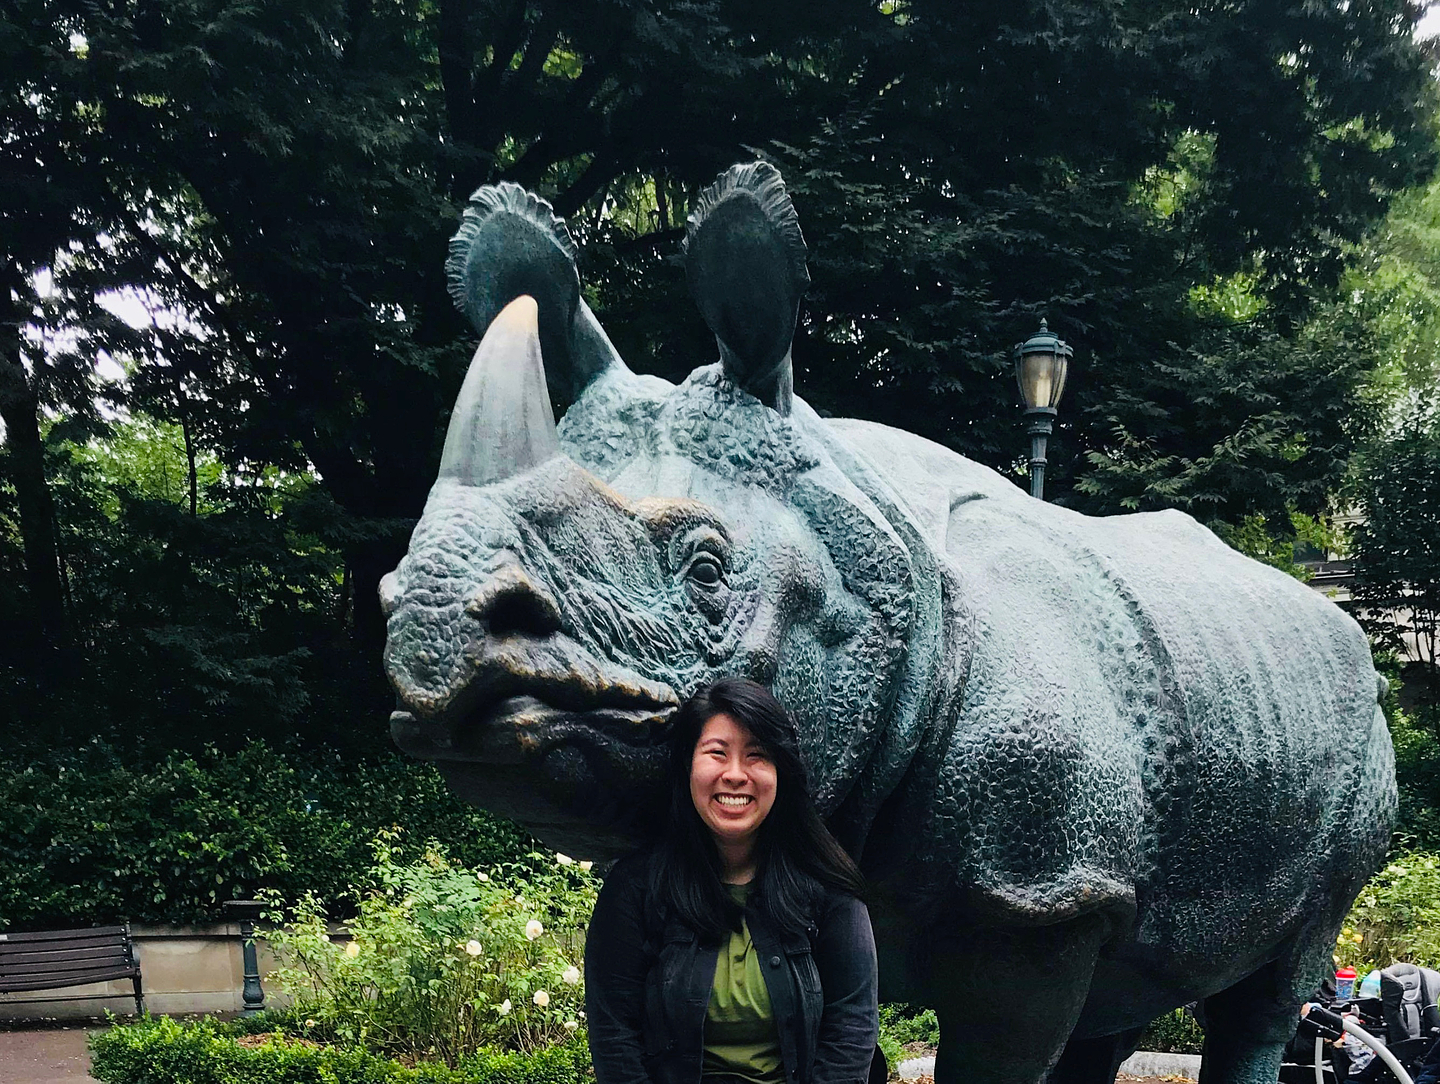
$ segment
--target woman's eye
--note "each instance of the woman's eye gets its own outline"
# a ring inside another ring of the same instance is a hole
[[[707,554],[701,554],[694,559],[687,570],[688,577],[698,583],[705,586],[713,586],[720,583],[723,575],[723,571],[719,562],[715,557]]]

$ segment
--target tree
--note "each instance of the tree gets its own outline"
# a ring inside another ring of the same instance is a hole
[[[315,533],[340,572],[287,581],[317,613],[344,614],[347,649],[330,644],[336,625],[295,618],[280,599],[245,626],[281,658],[280,626],[347,674],[366,673],[365,710],[380,715],[378,577],[397,561],[434,470],[445,420],[473,341],[445,293],[441,263],[463,197],[480,181],[520,180],[553,199],[580,237],[586,291],[631,364],[673,377],[715,356],[673,257],[694,195],[723,167],[758,150],[783,165],[811,244],[813,284],[794,344],[798,390],[820,409],[903,425],[1007,471],[1021,449],[1007,353],[1043,314],[1079,349],[1051,475],[1059,499],[1095,510],[1176,505],[1231,519],[1318,509],[1354,436],[1344,423],[1369,347],[1344,318],[1316,325],[1344,253],[1400,190],[1433,168],[1428,57],[1410,38],[1417,10],[1403,0],[1289,6],[1265,0],[1211,7],[1165,2],[753,4],[750,0],[448,0],[419,4],[350,0],[127,0],[109,5],[30,0],[0,10],[0,40],[17,62],[6,70],[5,169],[26,180],[27,204],[3,207],[12,322],[37,328],[82,360],[103,348],[130,366],[129,408],[178,427],[187,487],[181,507],[121,503],[112,517],[113,485],[68,490],[58,538],[81,550],[92,536],[170,553],[169,591],[141,592],[147,605],[109,611],[119,628],[183,628],[195,645],[233,629],[222,611],[238,597],[208,548],[246,493],[201,480],[210,456],[227,479],[313,475],[328,498]],[[32,578],[20,603],[65,590],[71,555],[47,565],[46,516],[25,503],[72,468],[29,453],[20,423],[6,437],[21,545],[8,559]],[[58,373],[52,352],[22,359],[36,435],[47,408],[78,420],[94,390]],[[103,319],[96,299],[126,289],[177,318],[132,329]],[[283,564],[310,545],[272,524],[249,569]],[[156,569],[95,556],[96,595]],[[60,291],[47,306],[29,294],[46,267]],[[1237,287],[1254,305],[1245,312],[1211,304]]]
[[[1356,577],[1354,595],[1368,631],[1383,646],[1404,655],[1407,640],[1417,654],[1432,713],[1437,703],[1440,638],[1440,418],[1432,404],[1416,410],[1393,435],[1376,442],[1361,459],[1357,489],[1363,521],[1355,528],[1354,544]],[[1430,719],[1430,726],[1440,726],[1440,721]]]

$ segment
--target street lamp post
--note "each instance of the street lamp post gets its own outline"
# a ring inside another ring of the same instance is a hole
[[[1032,497],[1043,500],[1044,479],[1048,438],[1052,431],[1058,405],[1064,390],[1069,361],[1073,354],[1072,348],[1048,329],[1046,321],[1042,318],[1039,331],[1014,348],[1017,381],[1025,407],[1027,430],[1031,437],[1030,476]]]

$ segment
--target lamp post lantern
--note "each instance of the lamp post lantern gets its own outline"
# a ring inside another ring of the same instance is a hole
[[[1030,475],[1032,496],[1043,500],[1044,479],[1048,438],[1052,431],[1058,405],[1064,390],[1069,361],[1073,354],[1072,348],[1048,329],[1046,321],[1042,318],[1039,331],[1014,348],[1017,381],[1025,407],[1027,430],[1031,437]]]

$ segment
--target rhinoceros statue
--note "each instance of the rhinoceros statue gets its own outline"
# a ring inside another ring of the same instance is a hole
[[[677,385],[627,369],[581,295],[571,236],[545,202],[509,183],[472,196],[448,261],[452,293],[483,337],[456,401],[436,481],[403,561],[380,585],[389,628],[384,662],[399,699],[391,731],[404,751],[436,763],[465,800],[516,819],[558,850],[602,860],[631,846],[655,823],[662,740],[670,713],[690,691],[723,675],[744,674],[771,686],[795,715],[818,806],[871,881],[884,997],[934,1005],[941,1024],[938,1081],[1109,1083],[1148,1022],[1186,1002],[1204,1002],[1206,1084],[1270,1084],[1301,1004],[1326,971],[1348,905],[1385,855],[1396,809],[1393,754],[1366,639],[1348,615],[1291,577],[1239,555],[1179,511],[1092,518],[1032,498],[998,474],[930,441],[880,424],[821,417],[793,392],[789,345],[807,279],[805,242],[778,172],[756,162],[732,168],[700,196],[686,226],[686,275],[720,354]],[[570,404],[557,428],[551,402]]]

